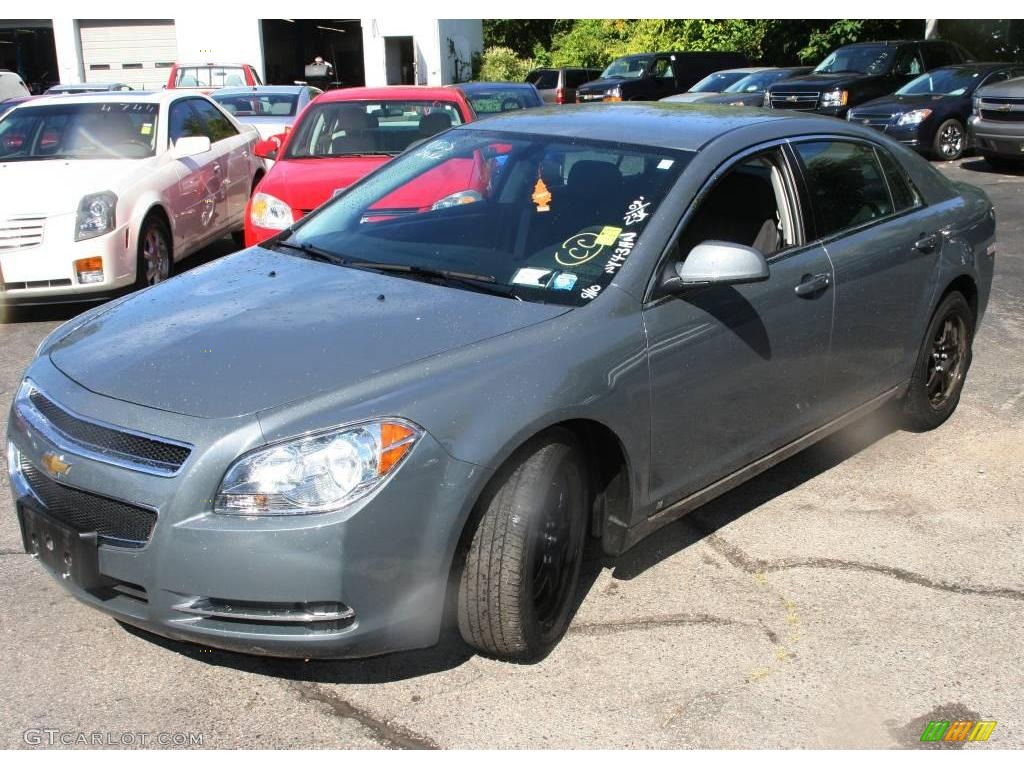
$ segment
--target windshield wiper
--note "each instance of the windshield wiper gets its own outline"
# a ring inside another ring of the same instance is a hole
[[[308,243],[300,243],[285,241],[278,241],[263,247],[276,248],[286,248],[300,252],[313,260],[338,265],[347,265],[348,259],[341,255],[331,252]]]
[[[513,292],[511,286],[498,285],[494,275],[471,273],[414,265],[360,261],[348,261],[345,265],[353,268],[387,272],[401,272],[417,277],[440,279],[458,284],[475,291],[520,300]]]

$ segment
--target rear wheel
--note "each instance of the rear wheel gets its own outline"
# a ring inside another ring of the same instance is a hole
[[[958,405],[967,371],[971,363],[974,326],[973,312],[964,296],[955,290],[945,297],[936,310],[926,332],[904,402],[904,413],[907,427],[914,431],[925,431],[938,427],[951,415]]]
[[[460,582],[458,601],[458,624],[463,640],[486,654],[514,661],[533,661],[544,657],[565,633],[571,619],[582,560],[590,498],[589,483],[584,458],[574,435],[564,430],[552,430],[523,447],[510,462],[491,493],[484,498],[482,514],[472,536]]]
[[[144,221],[140,230],[137,249],[136,288],[140,289],[162,282],[170,277],[172,266],[172,250],[170,234],[167,225],[158,214],[150,214]]]
[[[933,150],[936,156],[941,160],[951,161],[959,159],[963,154],[965,146],[965,130],[963,125],[959,120],[951,118],[943,122],[937,130],[933,142]]]

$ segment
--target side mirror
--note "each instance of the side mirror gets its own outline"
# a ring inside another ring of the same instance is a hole
[[[180,159],[201,155],[211,150],[211,143],[209,138],[205,136],[198,136],[194,137],[183,137],[178,139],[174,144],[172,152],[174,159]]]
[[[257,157],[264,159],[275,160],[279,150],[283,143],[286,133],[282,133],[256,143],[254,147],[254,151]]]
[[[665,279],[662,288],[669,293],[675,293],[687,288],[708,285],[732,285],[756,282],[769,279],[769,268],[764,255],[756,249],[730,242],[708,240],[694,247],[683,262],[676,262],[675,274]]]

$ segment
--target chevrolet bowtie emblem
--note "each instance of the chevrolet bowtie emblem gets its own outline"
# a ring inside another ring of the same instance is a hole
[[[1012,108],[1011,104],[1007,103],[1003,104],[999,107],[1001,111],[1010,111]]]
[[[48,473],[55,477],[66,475],[70,469],[70,464],[65,462],[55,454],[51,452],[46,452],[42,458],[42,463]]]
[[[788,102],[796,102],[799,98],[795,95],[791,95],[786,98],[787,103]]]

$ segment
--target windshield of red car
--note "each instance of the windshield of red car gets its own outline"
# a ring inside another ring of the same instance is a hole
[[[297,159],[315,157],[337,157],[382,154],[395,155],[405,150],[410,144],[425,139],[463,122],[458,106],[455,101],[419,100],[369,100],[316,103],[306,111],[295,128],[285,150],[284,159]]]
[[[521,300],[579,306],[600,295],[626,261],[693,153],[610,142],[479,130],[454,131],[432,140],[390,162],[297,226],[287,245],[326,252],[357,269],[362,261],[482,276],[485,283]]]

